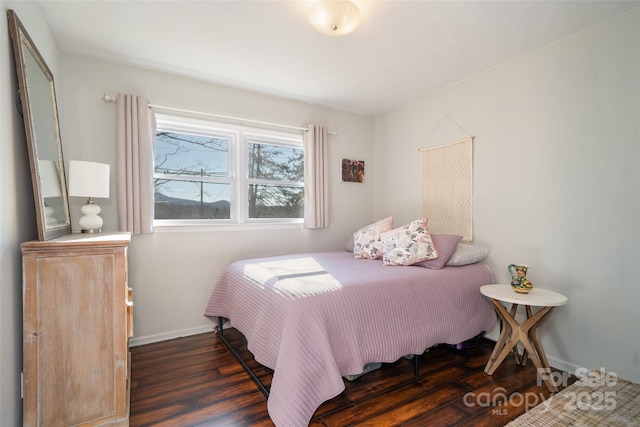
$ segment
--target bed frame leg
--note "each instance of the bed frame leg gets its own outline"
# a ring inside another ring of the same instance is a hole
[[[249,366],[245,362],[240,355],[227,339],[224,335],[223,327],[225,319],[224,317],[218,317],[219,336],[222,341],[228,349],[241,365],[250,377],[256,384],[260,390],[265,396],[267,399],[269,396],[269,391]]]

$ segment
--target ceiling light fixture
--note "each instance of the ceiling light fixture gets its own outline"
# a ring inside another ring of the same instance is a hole
[[[349,0],[323,0],[316,3],[310,10],[309,19],[310,24],[318,31],[323,34],[333,36],[338,36],[347,34],[355,30],[358,26],[360,22],[360,12],[357,6]]]

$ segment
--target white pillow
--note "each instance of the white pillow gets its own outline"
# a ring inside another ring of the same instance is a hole
[[[353,235],[354,244],[353,249],[353,256],[357,259],[378,259],[382,258],[382,243],[380,240],[380,234],[392,229],[393,216],[391,216],[359,229]]]
[[[460,266],[477,263],[481,261],[487,257],[489,250],[485,247],[477,245],[460,243],[446,264],[448,266]]]

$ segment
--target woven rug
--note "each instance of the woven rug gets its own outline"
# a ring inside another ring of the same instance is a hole
[[[578,427],[609,426],[640,426],[640,385],[619,378],[613,374],[608,374],[593,370],[590,374],[541,403],[508,424],[507,427],[539,427],[574,426]]]

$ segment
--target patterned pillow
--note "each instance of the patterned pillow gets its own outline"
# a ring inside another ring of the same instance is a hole
[[[452,255],[456,250],[458,244],[463,237],[459,235],[445,234],[431,234],[432,240],[437,250],[439,255],[437,258],[424,261],[414,264],[417,266],[433,269],[440,269],[444,267],[450,259]]]
[[[383,246],[383,265],[411,265],[425,260],[437,258],[439,254],[434,244],[430,234],[427,228],[427,219],[423,218],[406,225],[381,234],[380,236]]]
[[[393,216],[391,216],[359,229],[353,234],[354,240],[353,254],[355,259],[378,259],[382,258],[382,243],[380,240],[380,234],[388,231],[392,229]]]
[[[450,259],[446,264],[448,266],[460,266],[477,263],[483,260],[487,256],[489,251],[488,248],[482,246],[469,244],[464,244],[460,243],[457,247]]]

